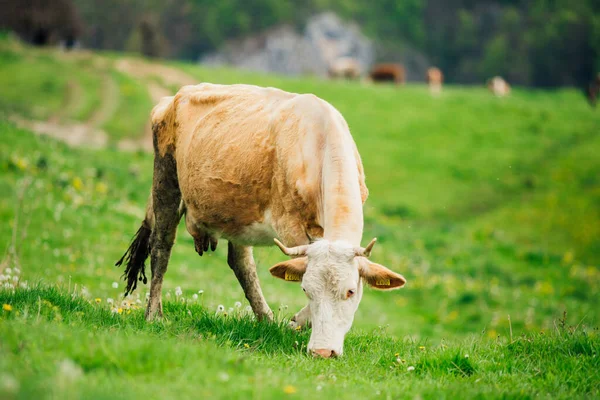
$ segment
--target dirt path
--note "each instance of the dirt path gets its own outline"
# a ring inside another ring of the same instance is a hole
[[[69,110],[76,109],[79,105],[79,100],[82,96],[83,90],[77,81],[73,80],[69,81],[60,110],[53,115],[46,121],[33,121],[17,116],[10,117],[17,125],[41,134],[47,135],[64,142],[73,147],[105,148],[109,143],[109,136],[101,127],[112,117],[119,106],[119,87],[110,74],[111,63],[107,60],[87,53],[79,55],[73,52],[73,57],[94,57],[93,67],[96,72],[102,74],[103,80],[100,105],[86,122],[66,121]],[[153,103],[157,103],[163,97],[174,95],[174,88],[197,83],[194,78],[179,70],[167,66],[136,59],[122,59],[115,62],[113,66],[116,70],[142,82],[146,86]],[[143,135],[139,138],[128,138],[120,140],[117,144],[118,149],[125,151],[143,151],[152,152],[152,133],[149,119],[143,129]],[[57,57],[72,57],[62,54]]]
[[[142,60],[130,59],[121,59],[115,64],[115,68],[120,72],[137,79],[143,78],[152,101],[155,105],[164,97],[175,95],[173,88],[198,83],[194,78],[179,70],[169,67],[163,65],[150,63]],[[123,139],[118,144],[119,150],[132,151],[141,150],[151,152],[153,151],[152,133],[150,120],[148,119],[141,139]]]

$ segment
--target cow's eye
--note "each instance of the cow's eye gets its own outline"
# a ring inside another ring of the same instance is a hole
[[[348,290],[347,293],[347,294],[346,298],[348,299],[352,297],[355,293],[355,291],[351,289],[352,290]]]

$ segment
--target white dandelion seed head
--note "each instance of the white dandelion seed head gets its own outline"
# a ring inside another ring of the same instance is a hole
[[[112,284],[112,288],[116,289],[118,288],[118,284],[117,282],[113,282]]]
[[[14,281],[12,282],[16,282],[20,279],[19,278],[18,276],[13,276],[12,280]]]
[[[28,285],[27,280],[26,282],[22,282],[20,283],[20,287],[23,289],[27,289]]]
[[[182,290],[180,286],[177,286],[175,289],[175,296],[179,297],[180,296],[182,295]]]
[[[150,293],[148,292],[146,292],[146,296],[145,296],[147,300],[150,296]]]
[[[410,371],[408,372],[415,370],[415,367],[413,366],[409,366],[408,368],[407,366],[407,371]]]
[[[225,372],[220,372],[218,375],[219,379],[224,382],[228,381],[229,379],[229,375]]]
[[[140,298],[136,299],[136,304],[141,304],[142,303],[140,299],[138,299]]]
[[[217,312],[223,312],[225,309],[226,308],[222,305],[218,305],[217,310]]]
[[[17,267],[14,268],[14,272],[17,276],[18,275],[21,273],[21,270]]]
[[[199,289],[198,294],[202,295],[204,292],[204,290],[200,290]]]
[[[115,301],[111,298],[107,298],[106,302],[109,304],[113,304],[114,302]]]
[[[171,292],[167,292],[165,296],[166,298],[170,298],[171,296]]]
[[[12,269],[10,268],[6,268],[4,272],[8,275],[10,275],[12,273]]]
[[[193,300],[197,300],[198,298],[198,294],[193,294],[192,297]]]
[[[111,310],[112,313],[117,313],[118,311],[119,310],[115,307],[112,307]]]
[[[233,306],[232,308],[231,306],[228,310],[229,313],[232,313],[234,310]]]
[[[234,303],[236,304],[234,304],[236,308],[240,308],[242,305],[242,303],[238,301],[236,302]]]
[[[7,278],[5,275],[1,274],[0,275],[0,282],[4,282]]]
[[[469,358],[469,354],[465,354],[464,357],[465,358]]]
[[[251,305],[250,307],[249,305],[245,307],[245,309],[246,311],[251,313],[253,311],[251,307]]]

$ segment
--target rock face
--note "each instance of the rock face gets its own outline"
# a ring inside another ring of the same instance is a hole
[[[257,71],[290,75],[310,74],[320,76],[327,76],[329,68],[337,60],[344,58],[354,59],[360,66],[362,76],[366,74],[374,58],[374,48],[372,42],[364,36],[356,25],[343,22],[335,13],[327,12],[315,16],[309,19],[303,33],[298,33],[293,27],[286,25],[277,27],[258,35],[231,42],[218,52],[206,55],[200,59],[201,63],[209,65],[231,65],[241,68]]]

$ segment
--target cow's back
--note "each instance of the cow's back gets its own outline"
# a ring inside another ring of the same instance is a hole
[[[170,102],[174,116],[173,127],[170,138],[164,141],[173,145],[176,157],[179,183],[189,219],[196,221],[200,228],[235,241],[248,244],[270,244],[275,234],[296,243],[299,237],[305,239],[308,231],[318,236],[319,232],[317,209],[319,200],[323,139],[329,124],[339,116],[329,104],[311,95],[297,95],[274,89],[243,85],[228,86],[204,84],[183,88]]]

